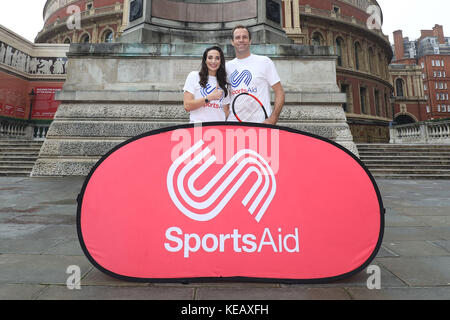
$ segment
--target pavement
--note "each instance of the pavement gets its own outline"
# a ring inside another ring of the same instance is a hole
[[[380,287],[369,289],[367,284],[375,284],[372,269],[363,271],[350,278],[329,284],[308,284],[297,285],[257,283],[230,283],[218,282],[181,284],[175,283],[133,283],[117,280],[96,269],[83,254],[79,244],[76,228],[76,198],[84,181],[83,177],[57,178],[32,178],[0,177],[0,300],[110,300],[114,299],[179,300],[317,300],[327,299],[350,300],[379,299],[383,300],[450,299],[450,180],[377,180],[386,210],[386,225],[382,247],[370,266],[378,266],[381,272]],[[66,284],[70,276],[74,274],[70,266],[79,266],[81,281],[80,289],[69,289]]]

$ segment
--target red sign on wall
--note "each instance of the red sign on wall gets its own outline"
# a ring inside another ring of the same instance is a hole
[[[54,100],[56,92],[62,89],[58,87],[38,87],[34,89],[36,96],[33,104],[32,119],[53,119],[56,112],[60,104],[60,101],[56,101]]]
[[[3,113],[4,115],[13,117],[15,114],[16,107],[9,105],[5,105],[3,111],[4,109]]]
[[[209,123],[199,127],[192,124],[153,131],[122,143],[102,158],[87,177],[79,197],[77,221],[79,239],[85,254],[94,265],[105,273],[125,280],[176,281],[183,279],[251,279],[260,281],[307,282],[326,282],[352,275],[368,266],[380,248],[384,227],[384,211],[380,194],[373,178],[360,160],[343,147],[329,140],[293,129],[264,125],[240,125],[228,123]]]

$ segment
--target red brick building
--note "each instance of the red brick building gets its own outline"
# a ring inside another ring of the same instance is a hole
[[[390,67],[395,91],[395,121],[401,123],[422,121],[431,119],[450,118],[450,103],[449,96],[450,90],[449,86],[450,82],[450,38],[446,38],[443,32],[443,26],[436,25],[432,30],[421,30],[421,37],[414,41],[404,38],[401,30],[394,32],[394,60]]]
[[[126,23],[123,18],[124,6],[124,0],[48,0],[45,5],[43,13],[44,23],[44,29],[36,36],[35,43],[81,43],[88,42],[92,43],[111,42],[121,34]],[[76,25],[75,19],[70,17],[75,17],[79,15],[79,25]],[[125,11],[129,3],[125,0]]]
[[[388,37],[381,32],[382,16],[382,11],[376,0],[284,0],[285,31],[297,43],[333,46],[338,57],[337,64],[337,82],[342,92],[347,93],[347,103],[343,105],[355,142],[389,142],[389,124],[392,120],[393,112],[390,99],[393,89],[388,69],[393,53]],[[377,15],[380,20],[374,20],[372,15]]]

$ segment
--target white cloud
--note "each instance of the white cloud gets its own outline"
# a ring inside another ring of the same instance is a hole
[[[43,26],[43,10],[46,0],[1,0],[0,11],[0,24],[27,39],[33,43],[36,36]]]
[[[383,24],[383,32],[390,37],[393,42],[393,37],[392,33],[397,30],[403,30],[403,36],[415,40],[419,38],[422,30],[431,30],[437,24],[444,25],[444,35],[450,38],[450,24],[449,20],[450,4],[449,0],[429,0],[425,1],[421,0],[377,0],[383,12],[384,21]]]

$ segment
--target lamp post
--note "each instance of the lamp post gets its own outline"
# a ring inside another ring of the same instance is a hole
[[[32,114],[32,109],[34,100],[36,96],[35,91],[34,93],[34,89],[33,88],[29,94],[28,94],[30,98],[30,107],[28,117],[28,122],[32,121],[31,120]]]

